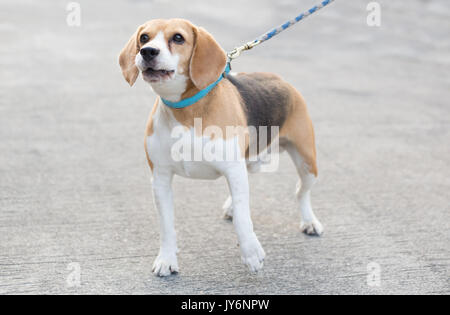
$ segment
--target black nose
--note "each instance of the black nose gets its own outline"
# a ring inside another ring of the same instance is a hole
[[[160,50],[155,48],[149,47],[145,47],[147,48],[142,48],[140,51],[140,53],[145,61],[150,61],[156,57],[160,52]]]

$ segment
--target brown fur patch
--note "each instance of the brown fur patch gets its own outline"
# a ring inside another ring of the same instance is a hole
[[[311,119],[307,110],[306,102],[301,94],[294,88],[290,86],[292,98],[292,109],[283,127],[280,131],[280,137],[284,137],[294,144],[304,161],[310,167],[310,172],[317,176],[318,172],[316,161],[316,150],[314,130]]]
[[[187,127],[194,127],[194,118],[202,118],[202,130],[196,130],[196,135],[210,136],[212,139],[218,136],[214,134],[205,134],[205,129],[212,129],[208,127],[218,127],[221,131],[221,135],[224,139],[228,139],[238,135],[242,152],[245,152],[248,146],[248,137],[246,133],[242,135],[227,131],[227,127],[240,127],[246,131],[247,124],[245,114],[241,104],[240,96],[233,85],[228,80],[222,80],[208,95],[196,103],[188,107],[180,109],[171,109],[176,120],[183,125]]]
[[[197,28],[193,28],[196,39],[195,42],[195,46],[192,54],[190,66],[190,78],[196,87],[200,90],[204,89],[217,80],[222,73],[226,65],[226,53],[208,32],[202,28]]]
[[[131,37],[125,46],[122,50],[119,56],[119,64],[121,68],[124,77],[127,82],[132,86],[135,82],[139,74],[139,71],[135,64],[135,58],[138,52],[139,52],[138,37],[140,33],[144,26],[142,24]]]

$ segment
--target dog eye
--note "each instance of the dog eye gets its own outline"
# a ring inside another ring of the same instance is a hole
[[[175,43],[180,44],[184,43],[184,39],[182,35],[180,34],[176,34],[172,37],[174,38],[172,39]]]
[[[140,37],[140,41],[143,45],[144,44],[149,41],[149,36],[146,34],[142,34]]]

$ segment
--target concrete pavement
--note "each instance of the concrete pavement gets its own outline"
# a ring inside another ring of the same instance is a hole
[[[184,17],[208,29],[227,51],[312,6],[315,1],[225,1],[219,3],[196,0],[187,1],[81,1],[81,27],[67,27],[65,2],[50,1],[4,0],[0,5],[0,262],[0,294],[90,294],[181,294],[404,294],[450,294],[450,165],[450,78],[448,74],[450,69],[450,6],[446,0],[409,1],[407,7],[400,1],[379,1],[382,7],[382,24],[380,28],[367,27],[366,1],[337,1],[319,13],[238,59],[233,65],[235,71],[274,71],[295,85],[305,96],[316,130],[320,178],[312,194],[313,208],[326,229],[322,238],[309,238],[301,233],[294,195],[297,178],[291,161],[283,154],[278,173],[251,175],[251,204],[255,230],[267,254],[264,271],[252,276],[241,263],[232,224],[220,219],[227,190],[224,180],[209,182],[176,178],[174,185],[181,274],[163,279],[152,276],[151,267],[158,250],[158,230],[156,212],[152,203],[150,177],[143,149],[143,130],[155,97],[142,80],[131,90],[121,76],[116,56],[139,24],[153,18]],[[380,286],[370,286],[367,279],[372,266],[379,267]],[[79,287],[75,276],[79,266],[81,277]]]

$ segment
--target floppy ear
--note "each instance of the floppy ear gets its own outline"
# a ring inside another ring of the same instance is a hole
[[[135,82],[138,76],[139,71],[135,64],[135,58],[139,50],[137,38],[139,33],[143,26],[140,26],[136,32],[132,36],[126,45],[122,50],[119,56],[119,63],[122,70],[123,75],[126,81],[132,86]]]
[[[227,62],[226,53],[214,39],[211,34],[204,29],[194,27],[194,32],[196,40],[190,64],[190,76],[192,81],[197,88],[201,90],[205,88],[216,81],[224,71]]]

